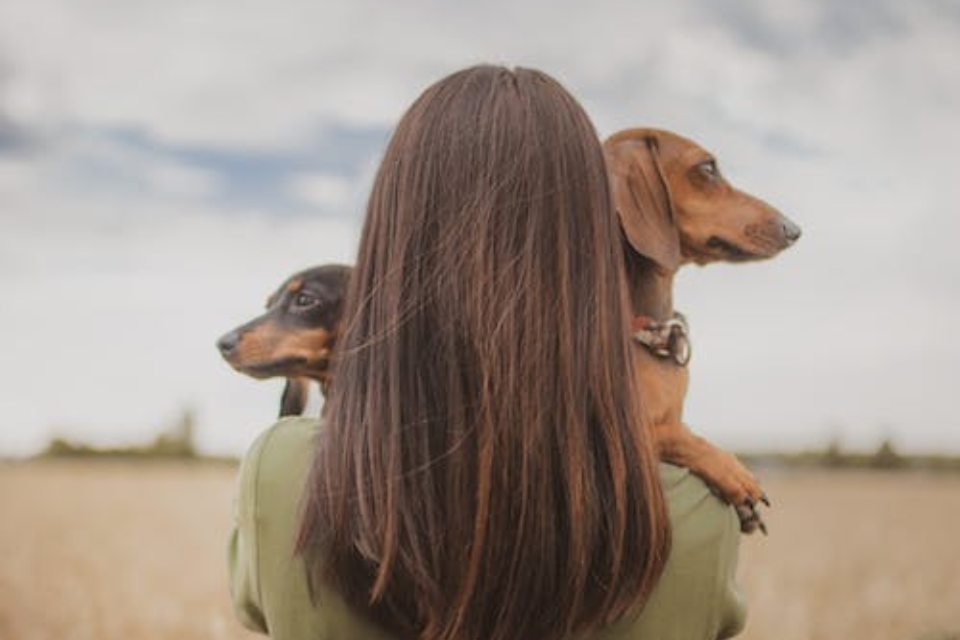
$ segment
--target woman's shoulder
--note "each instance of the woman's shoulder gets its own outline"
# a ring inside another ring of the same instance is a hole
[[[283,417],[259,434],[249,448],[244,457],[245,464],[251,461],[258,461],[266,455],[275,455],[277,451],[284,452],[292,450],[297,451],[310,443],[317,434],[320,423],[318,419],[299,416]]]
[[[674,533],[698,539],[703,535],[739,538],[739,522],[733,509],[715,494],[704,481],[688,469],[662,462],[659,466],[659,475],[668,506]],[[687,542],[685,537],[681,542]]]
[[[253,442],[242,459],[240,472],[241,494],[254,499],[265,491],[280,485],[295,483],[301,487],[308,471],[313,453],[313,442],[319,429],[319,420],[299,416],[283,418],[262,432]]]
[[[319,420],[297,416],[282,418],[259,434],[242,458],[239,472],[235,511],[238,522],[252,528],[266,521],[287,521],[295,516],[300,504],[299,497],[310,470],[314,449],[314,441],[320,426]],[[260,546],[267,542],[261,534],[257,541]]]
[[[607,640],[626,638],[728,638],[737,634],[745,624],[746,606],[736,581],[736,572],[740,534],[738,518],[732,508],[717,497],[701,479],[687,469],[660,463],[659,472],[670,515],[672,541],[670,554],[663,573],[640,615],[615,624],[598,637]]]
[[[229,555],[234,606],[243,624],[254,630],[266,633],[276,640],[298,640],[302,638],[326,638],[380,640],[387,638],[381,631],[352,613],[339,595],[322,585],[312,599],[302,558],[295,551],[302,492],[308,479],[321,423],[316,419],[294,417],[282,419],[260,434],[247,451],[241,464],[238,516]],[[320,608],[314,602],[323,602]]]
[[[282,419],[262,432],[249,447],[242,460],[239,473],[235,523],[231,536],[228,558],[233,605],[238,617],[245,626],[280,640],[322,636],[323,620],[313,609],[302,563],[294,552],[301,492],[309,473],[313,452],[313,441],[319,426],[319,421],[298,417]]]

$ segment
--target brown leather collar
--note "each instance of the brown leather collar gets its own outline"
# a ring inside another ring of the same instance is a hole
[[[670,319],[663,321],[658,321],[646,316],[636,316],[633,321],[633,339],[647,348],[656,357],[672,360],[681,367],[685,367],[689,362],[692,351],[689,335],[689,329],[685,317],[676,311]]]

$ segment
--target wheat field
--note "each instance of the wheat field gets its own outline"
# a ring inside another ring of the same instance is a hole
[[[0,465],[0,640],[125,640],[253,638],[233,620],[228,601],[225,572],[225,541],[230,521],[235,469],[229,466],[144,462],[37,462]],[[765,484],[775,502],[768,518],[771,536],[743,538],[739,579],[751,608],[744,640],[775,638],[782,640],[872,639],[943,640],[960,638],[960,476],[877,473],[766,473]]]

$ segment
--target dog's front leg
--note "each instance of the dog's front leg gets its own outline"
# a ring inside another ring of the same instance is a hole
[[[658,424],[652,427],[656,449],[661,460],[687,468],[700,477],[723,498],[736,508],[744,532],[751,533],[759,528],[766,533],[765,525],[759,515],[757,508],[760,502],[769,503],[755,476],[733,455],[719,448],[694,433],[683,423]]]
[[[308,394],[309,380],[305,378],[292,377],[287,379],[282,396],[281,401],[279,415],[281,417],[301,415],[306,407],[308,399]]]

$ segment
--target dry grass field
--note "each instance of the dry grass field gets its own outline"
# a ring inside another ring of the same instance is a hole
[[[224,466],[148,463],[46,463],[0,465],[0,640],[125,640],[250,638],[232,618],[226,591],[224,544],[230,522],[234,469]],[[744,639],[802,640],[960,638],[960,476],[851,473],[769,473],[765,482],[776,506],[769,516],[771,537],[743,539],[740,579],[752,609]]]

